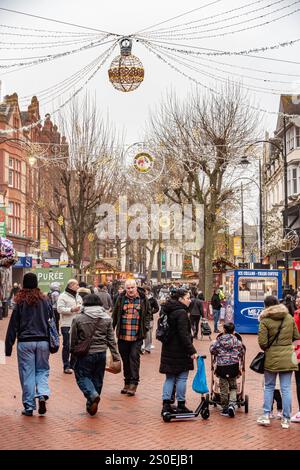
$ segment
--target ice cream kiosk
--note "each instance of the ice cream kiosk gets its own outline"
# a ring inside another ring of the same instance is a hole
[[[228,272],[225,277],[225,291],[227,295],[227,303],[232,315],[231,316],[235,326],[235,330],[239,333],[258,333],[258,317],[264,307],[264,300],[266,296],[271,295],[276,296],[279,300],[282,296],[282,272],[279,270],[266,270],[258,269],[254,270],[248,269],[246,270],[240,269]]]

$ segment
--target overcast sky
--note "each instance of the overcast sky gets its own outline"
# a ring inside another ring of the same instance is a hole
[[[0,7],[8,8],[126,35],[206,4],[210,0],[190,0],[186,3],[179,0],[121,0],[108,1],[90,0],[0,0]],[[134,43],[132,53],[139,57],[145,68],[145,80],[136,92],[124,93],[116,91],[108,81],[107,70],[112,58],[119,54],[119,47],[115,49],[111,57],[88,85],[88,89],[94,93],[100,108],[112,121],[120,131],[125,131],[125,140],[128,145],[143,138],[144,128],[150,109],[155,107],[168,90],[173,89],[184,99],[191,90],[192,86],[190,81],[179,75],[152,55],[140,43]],[[20,97],[28,95],[39,95],[39,91],[56,84],[81,68],[100,53],[94,49],[24,70],[2,76],[5,93],[17,92]],[[275,44],[300,37],[300,11],[293,15],[266,26],[223,37],[204,39],[193,42],[182,39],[180,43],[200,46],[210,48],[235,51]],[[281,73],[300,74],[300,65],[289,64],[241,57],[221,57],[216,60]],[[42,28],[46,30],[77,31],[82,33],[83,30],[6,12],[0,10],[0,23],[15,26]],[[212,5],[162,26],[169,26],[210,16],[250,3],[250,0],[222,0]],[[299,61],[300,43],[294,46],[255,55]],[[251,92],[251,99],[262,107],[274,111],[278,110],[279,96]],[[274,80],[290,81],[290,84],[273,83],[272,87],[282,92],[296,91],[300,79],[273,75],[269,74],[265,76]],[[48,49],[36,50],[19,50],[2,51],[2,57],[28,57],[50,53]],[[262,10],[261,14],[289,5],[296,2],[294,6],[273,14],[271,18],[278,17],[300,7],[300,3],[295,0],[283,0],[276,5]],[[260,133],[268,130],[273,133],[277,116],[265,115]],[[216,86],[213,79],[194,74],[196,78],[212,88]],[[15,36],[1,36],[1,41],[21,42],[22,38]],[[51,111],[56,104],[49,103],[45,108],[41,102],[41,115]],[[271,0],[262,0],[252,9],[273,4]],[[238,73],[251,75],[251,71],[231,69]],[[264,18],[248,23],[252,24],[267,21],[269,18]],[[260,82],[252,81],[251,85],[270,86]],[[248,27],[247,23],[232,30]],[[57,52],[65,49],[54,48],[52,52]],[[245,77],[243,83],[251,83]],[[235,23],[244,18],[235,18]],[[219,27],[224,25],[218,22]]]

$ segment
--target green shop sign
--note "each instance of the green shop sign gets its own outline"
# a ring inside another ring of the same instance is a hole
[[[45,293],[49,292],[51,283],[56,282],[60,283],[61,293],[65,288],[69,279],[70,279],[74,276],[72,268],[38,268],[31,271],[37,275],[39,288]]]

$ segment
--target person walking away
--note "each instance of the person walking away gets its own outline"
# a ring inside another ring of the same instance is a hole
[[[201,316],[202,318],[204,317],[203,308],[203,302],[196,297],[195,297],[191,299],[191,303],[189,308],[190,312],[190,317],[191,325],[193,333],[193,337],[198,340],[199,324]]]
[[[221,301],[219,296],[216,292],[216,290],[214,290],[213,293],[213,295],[211,299],[211,305],[213,310],[214,328],[214,333],[220,333],[220,331],[218,329],[218,324],[220,316],[220,311],[222,306]]]
[[[216,374],[219,379],[221,403],[222,409],[221,415],[224,416],[234,417],[237,398],[237,379],[240,374],[239,366],[243,355],[243,346],[234,333],[234,323],[225,323],[223,326],[223,333],[219,335],[210,347],[211,354],[216,357],[216,361],[217,365],[216,370]]]
[[[83,302],[83,307],[80,313],[73,318],[71,329],[71,340],[70,347],[71,353],[73,356],[74,346],[92,336],[90,347],[86,356],[77,358],[75,357],[74,371],[77,384],[87,400],[86,405],[86,410],[91,416],[95,415],[97,411],[102,389],[106,363],[106,351],[108,347],[112,355],[113,361],[120,361],[121,359],[118,351],[113,329],[111,318],[101,304],[101,300],[97,294],[89,294],[84,297]]]
[[[136,392],[140,377],[139,373],[140,369],[140,353],[142,344],[150,327],[151,309],[150,304],[145,294],[143,289],[138,288],[135,280],[128,279],[125,283],[125,291],[119,295],[113,310],[113,326],[116,330],[116,335],[118,339],[118,348],[122,359],[124,378],[124,386],[120,393],[130,396],[134,396]]]
[[[145,289],[145,293],[150,305],[151,312],[150,317],[150,327],[147,333],[146,337],[144,341],[144,346],[142,350],[143,352],[143,350],[149,354],[151,353],[152,343],[152,334],[153,330],[154,316],[152,316],[158,312],[159,312],[159,306],[157,300],[152,296],[151,289],[148,285]]]
[[[21,290],[18,284],[19,283],[14,283],[9,295],[8,299],[9,305],[10,303],[11,308],[14,308],[15,302],[15,297],[20,290]]]
[[[65,291],[59,296],[57,303],[57,308],[58,312],[61,316],[61,331],[63,338],[62,359],[63,363],[63,367],[64,373],[68,374],[72,374],[73,372],[70,365],[70,330],[73,319],[75,315],[79,313],[81,308],[82,302],[82,298],[77,292],[79,288],[78,280],[74,279],[70,279],[67,284]]]
[[[197,356],[197,352],[192,342],[191,325],[188,314],[188,308],[190,304],[190,295],[188,291],[184,289],[179,289],[176,291],[172,291],[171,297],[162,308],[162,313],[166,313],[168,317],[169,333],[167,342],[162,344],[159,372],[166,375],[162,394],[163,406],[161,414],[168,412],[172,413],[175,411],[171,405],[174,386],[176,386],[176,391],[177,405],[176,413],[187,413],[191,411],[186,407],[186,387],[189,371],[194,369],[193,361]]]
[[[98,286],[97,296],[98,295],[101,301],[104,308],[108,311],[109,311],[112,309],[113,305],[112,299],[110,295],[107,291],[103,283]]]
[[[283,303],[286,307],[291,316],[294,316],[295,308],[295,304],[292,296],[290,295],[292,294],[287,294],[285,298]]]
[[[52,306],[54,316],[57,330],[58,333],[59,331],[59,325],[60,315],[57,310],[57,301],[60,294],[60,283],[56,282],[54,282],[50,284],[50,290],[48,294],[49,301]]]
[[[277,374],[279,374],[280,384],[283,406],[283,415],[281,421],[281,426],[285,429],[289,428],[291,409],[291,382],[292,372],[298,370],[298,365],[293,362],[293,341],[300,338],[300,336],[292,316],[288,312],[287,308],[283,304],[279,304],[277,298],[273,296],[269,296],[264,299],[265,308],[260,315],[259,320],[259,327],[258,342],[261,349],[265,351],[264,376],[264,394],[263,415],[256,420],[259,425],[270,425],[270,413],[271,413]]]
[[[291,422],[300,423],[300,341],[297,341],[297,343],[295,349],[295,354],[298,366],[298,370],[295,370],[296,389],[297,393],[298,409],[299,411],[291,418]],[[297,309],[294,314],[294,319],[297,329],[300,335],[300,299],[298,299],[297,304]]]
[[[5,344],[5,353],[7,357],[11,356],[14,343],[17,337],[17,351],[19,375],[22,391],[22,400],[24,408],[22,414],[26,416],[32,416],[33,412],[36,408],[36,398],[39,402],[38,413],[41,415],[46,413],[46,402],[50,395],[50,391],[48,383],[49,373],[49,318],[53,318],[53,310],[47,299],[38,287],[37,276],[33,273],[26,273],[23,279],[23,287],[17,294],[15,298],[15,306],[11,316],[6,335]]]

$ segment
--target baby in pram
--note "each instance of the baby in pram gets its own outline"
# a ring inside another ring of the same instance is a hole
[[[244,353],[243,345],[240,336],[234,333],[234,324],[230,322],[223,325],[223,333],[219,335],[210,347],[210,352],[216,359],[217,366],[215,372],[216,375],[219,379],[220,393],[220,397],[222,409],[221,415],[233,417],[235,416],[235,409],[237,398],[237,379],[240,375],[240,362]]]

